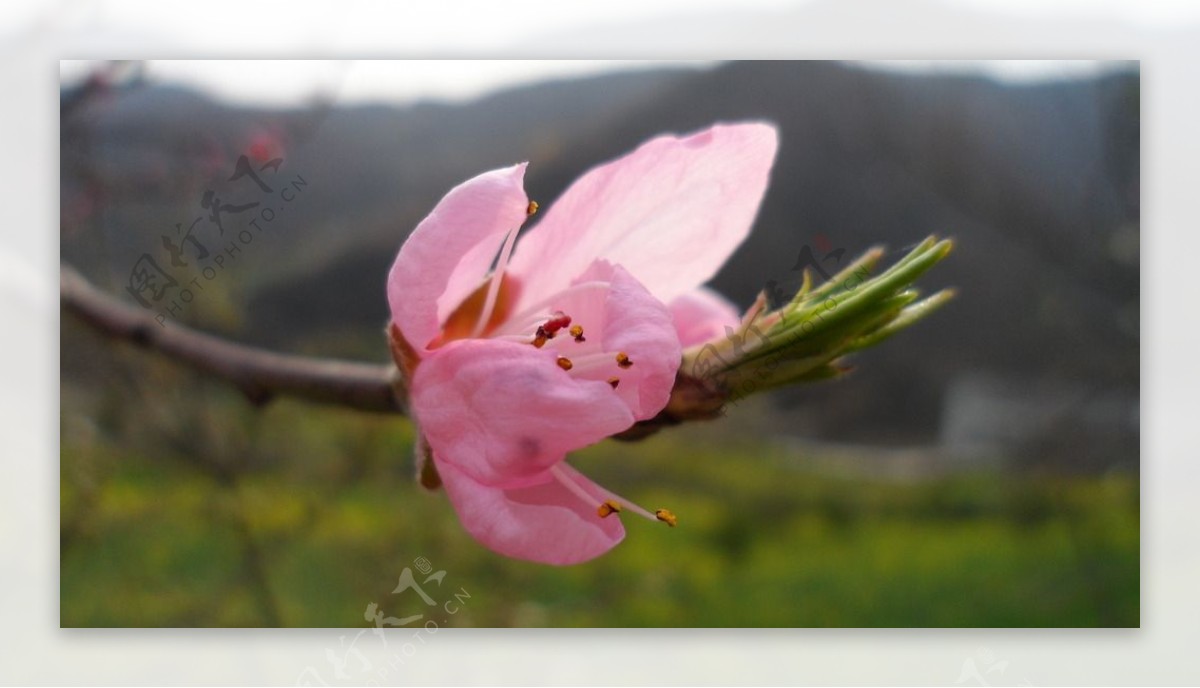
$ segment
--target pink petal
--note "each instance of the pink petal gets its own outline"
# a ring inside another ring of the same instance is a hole
[[[566,565],[584,562],[605,553],[624,538],[624,529],[618,517],[599,518],[596,509],[607,497],[591,482],[565,464],[559,466],[586,492],[596,498],[595,504],[588,504],[560,484],[545,472],[520,487],[506,488],[482,484],[434,453],[449,498],[466,530],[482,544],[506,556],[554,565]]]
[[[595,168],[580,178],[547,210],[544,217],[520,242],[509,269],[524,285],[517,310],[533,302],[538,295],[560,290],[598,258],[622,265],[659,299],[666,303],[708,281],[747,236],[766,188],[777,145],[776,128],[763,122],[717,126],[686,137],[661,136],[645,143],[628,156]]]
[[[612,362],[589,373],[594,379],[607,380],[614,377],[620,380],[616,389],[637,420],[654,417],[668,403],[681,360],[681,348],[671,315],[663,303],[650,294],[624,267],[597,260],[576,281],[602,280],[611,284],[607,291],[599,293],[603,300],[598,343],[598,350],[609,353]],[[614,355],[619,352],[625,353],[634,364],[628,368],[619,368]],[[596,334],[595,329],[585,327],[585,332]]]
[[[528,199],[522,186],[526,164],[522,164],[484,173],[453,188],[417,227],[403,244],[389,275],[387,291],[393,320],[413,347],[421,351],[437,336],[442,322],[469,294],[481,285],[507,232],[521,226],[527,216]]]
[[[592,444],[629,427],[635,420],[626,405],[605,382],[574,378],[556,364],[556,356],[552,351],[510,341],[466,339],[453,341],[432,352],[417,368],[411,386],[411,402],[414,414],[434,453],[444,463],[453,464],[476,481],[488,485],[499,485],[537,475],[561,460],[567,452]]]
[[[735,306],[723,296],[706,287],[700,287],[673,300],[668,306],[676,328],[681,344],[685,348],[726,336],[726,326],[736,328],[740,322],[740,316]]]

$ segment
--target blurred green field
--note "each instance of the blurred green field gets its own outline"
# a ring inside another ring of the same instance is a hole
[[[479,546],[461,530],[444,494],[424,492],[410,480],[411,425],[406,421],[284,401],[254,411],[228,390],[198,384],[167,399],[102,398],[88,414],[64,405],[61,464],[61,624],[65,627],[154,626],[369,626],[363,613],[372,602],[388,617],[403,617],[427,611],[414,591],[392,595],[402,570],[425,556],[446,578],[422,586],[440,604],[466,591],[456,614],[433,617],[444,626],[736,626],[1036,626],[1040,627],[1135,626],[1139,624],[1139,492],[1136,476],[1071,477],[968,474],[906,482],[829,475],[802,468],[796,456],[767,441],[722,439],[720,426],[673,429],[641,443],[606,442],[578,454],[572,463],[606,486],[648,506],[669,506],[681,519],[676,530],[626,517],[627,540],[605,558],[577,567],[555,568],[504,559]]]

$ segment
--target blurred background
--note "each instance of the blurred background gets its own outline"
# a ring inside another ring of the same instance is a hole
[[[848,378],[747,400],[718,421],[670,430],[638,444],[603,442],[572,459],[590,476],[637,501],[669,505],[682,521],[674,531],[630,521],[625,543],[587,566],[557,569],[503,559],[464,534],[443,495],[424,493],[411,479],[412,428],[407,421],[282,400],[257,410],[234,391],[158,357],[105,339],[65,316],[61,328],[61,622],[63,626],[372,626],[370,604],[394,618],[419,612],[419,599],[391,593],[402,570],[422,557],[447,574],[439,594],[465,588],[471,595],[446,626],[1132,626],[1139,624],[1139,319],[1140,77],[1137,63],[536,62],[248,63],[67,62],[62,65],[60,148],[61,256],[108,292],[195,328],[281,351],[385,362],[383,280],[402,239],[451,186],[482,171],[529,159],[529,195],[546,206],[581,172],[665,131],[688,132],[721,120],[768,119],[781,128],[780,154],[753,234],[712,283],[742,307],[767,285],[798,287],[797,258],[806,245],[822,256],[844,249],[843,262],[879,242],[898,252],[932,232],[956,238],[958,248],[920,284],[959,289],[952,305],[880,347],[857,355]],[[162,293],[129,288],[138,269],[158,272]],[[263,199],[293,196],[269,223],[261,217]]]

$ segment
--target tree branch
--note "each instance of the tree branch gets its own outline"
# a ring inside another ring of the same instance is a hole
[[[282,354],[235,343],[176,324],[162,325],[147,311],[122,302],[98,289],[72,267],[62,264],[60,282],[61,306],[101,333],[162,354],[185,365],[210,374],[235,386],[255,405],[264,405],[281,395],[372,412],[405,414],[403,384],[396,367]],[[682,422],[717,417],[724,399],[704,384],[680,374],[677,378],[670,402],[656,417],[639,422],[613,438],[624,440],[640,440],[662,429]]]
[[[881,248],[872,249],[814,290],[807,274],[800,292],[782,308],[763,314],[767,297],[765,291],[742,331],[705,346],[689,361],[686,353],[667,404],[655,417],[638,422],[613,438],[625,440],[639,440],[666,427],[721,416],[727,404],[758,390],[838,377],[847,370],[837,363],[842,356],[877,344],[928,315],[953,297],[953,290],[944,290],[919,301],[912,282],[951,252],[952,242],[929,236],[883,273],[870,275],[883,253]],[[166,327],[146,311],[124,303],[97,289],[73,268],[62,265],[60,283],[62,307],[102,333],[155,351],[235,385],[256,405],[263,405],[279,394],[366,411],[404,414],[407,396],[401,375],[395,367],[286,355],[234,343],[175,324]],[[761,342],[749,352],[740,350],[748,328],[754,330]],[[716,376],[699,372],[713,367],[713,360],[699,360],[707,352],[720,363]],[[405,351],[394,347],[393,355],[404,361]]]
[[[162,325],[147,311],[121,302],[99,290],[73,268],[63,264],[60,278],[61,304],[64,309],[105,335],[156,351],[193,368],[213,375],[234,385],[255,405],[264,405],[278,395],[286,395],[321,403],[334,404],[365,411],[404,414],[405,408],[394,386],[400,381],[394,367],[282,354],[238,344],[176,324]]]

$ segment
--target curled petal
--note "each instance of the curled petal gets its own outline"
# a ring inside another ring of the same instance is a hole
[[[655,416],[669,401],[681,359],[681,348],[671,316],[664,304],[652,295],[622,266],[597,260],[577,281],[604,280],[610,282],[610,287],[603,295],[603,326],[601,341],[604,350],[611,353],[625,353],[633,363],[627,368],[613,367],[603,374],[604,378],[619,377],[617,392],[628,405],[637,421]]]
[[[667,303],[708,281],[747,236],[766,188],[777,145],[776,128],[763,122],[715,126],[687,137],[663,136],[650,140],[626,156],[588,171],[554,202],[539,223],[522,238],[510,267],[525,288],[516,308],[524,308],[539,295],[560,290],[597,258],[622,265],[659,299]]]
[[[684,348],[703,343],[725,336],[727,327],[736,328],[740,322],[740,316],[735,306],[720,294],[706,287],[700,287],[673,300],[668,306],[681,343]]]
[[[605,553],[624,538],[624,529],[618,517],[600,518],[596,509],[607,497],[593,483],[565,464],[558,467],[585,492],[595,497],[595,505],[587,504],[546,472],[527,480],[517,487],[499,487],[482,484],[454,465],[443,461],[435,454],[447,494],[465,529],[480,542],[491,549],[509,557],[555,565],[568,565],[584,562]]]
[[[463,300],[480,286],[507,233],[521,226],[527,216],[528,199],[523,188],[523,179],[526,165],[522,164],[481,174],[452,189],[417,227],[403,244],[389,274],[387,290],[392,319],[411,346],[421,352],[436,338],[445,319]]]
[[[631,412],[610,386],[600,381],[574,378],[557,365],[555,353],[510,341],[467,339],[454,341],[434,351],[418,366],[410,387],[412,410],[441,465],[450,463],[482,485],[503,485],[539,474],[563,459],[565,454],[627,429],[635,421]]]

